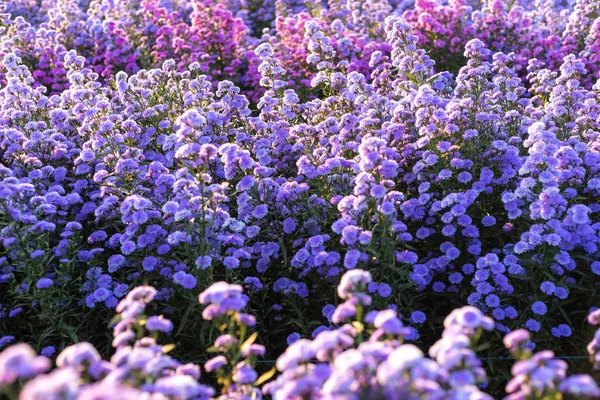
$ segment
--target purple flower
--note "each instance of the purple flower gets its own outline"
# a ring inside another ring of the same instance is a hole
[[[240,263],[238,259],[234,257],[228,256],[223,260],[223,263],[227,269],[234,269],[239,267]]]
[[[561,382],[558,387],[559,391],[563,393],[567,393],[576,396],[584,396],[592,398],[600,397],[600,389],[594,379],[588,375],[582,374],[569,376]]]
[[[450,275],[448,278],[449,282],[453,284],[458,284],[463,281],[463,276],[462,274],[458,272],[455,272],[451,274]]]
[[[280,292],[286,290],[290,287],[291,283],[290,279],[284,278],[279,278],[273,285],[273,291],[278,292]]]
[[[384,186],[380,185],[376,185],[372,186],[370,193],[374,198],[382,198],[385,196],[386,192],[386,190]]]
[[[234,381],[239,384],[249,384],[254,382],[257,380],[258,376],[256,372],[251,366],[243,362],[237,365],[236,365],[233,371],[232,377]]]
[[[113,291],[114,295],[118,298],[122,297],[126,292],[128,288],[127,284],[119,284],[117,285],[116,285]]]
[[[77,367],[85,364],[90,365],[94,364],[96,362],[102,360],[96,349],[89,343],[85,342],[81,342],[66,348],[59,354],[56,361],[56,365],[59,367]]]
[[[565,324],[561,324],[557,327],[561,334],[561,336],[568,337],[572,335],[572,331],[570,327],[567,325]]]
[[[243,300],[242,296],[243,289],[240,285],[232,284],[228,284],[225,282],[218,282],[213,284],[199,295],[199,302],[202,304],[212,303],[215,304],[222,304],[225,300],[230,299],[238,299]],[[244,299],[243,305],[240,309],[245,306],[246,301]]]
[[[264,204],[258,206],[252,211],[252,215],[257,218],[260,219],[264,218],[267,215],[268,211],[268,206]]]
[[[301,338],[299,334],[295,332],[291,334],[287,337],[287,344],[290,345],[295,342],[299,340]]]
[[[15,339],[14,336],[2,336],[0,339],[0,349],[1,349],[9,343],[13,341]]]
[[[185,274],[181,284],[184,288],[188,289],[192,289],[196,287],[197,283],[196,279],[193,275],[189,274]]]
[[[426,320],[426,316],[423,312],[419,311],[414,311],[411,315],[410,319],[412,323],[419,324],[421,324],[425,322]]]
[[[50,366],[50,361],[45,357],[36,355],[35,351],[28,344],[20,343],[9,347],[0,354],[0,370],[2,373],[0,380],[3,384],[11,384],[15,382],[19,379],[28,379],[46,371]]]
[[[106,300],[111,294],[111,292],[105,288],[104,287],[100,287],[94,291],[93,295],[96,302],[101,302]]]
[[[212,264],[212,257],[207,255],[203,256],[201,256],[196,259],[195,264],[197,268],[205,269],[211,266]]]
[[[491,318],[484,316],[480,310],[471,306],[465,306],[450,313],[444,322],[444,326],[447,327],[452,324],[456,323],[463,327],[475,329],[475,328],[482,327],[487,330],[493,329],[494,324]]]
[[[377,292],[378,288],[379,288],[379,284],[376,283],[376,282],[372,282],[367,286],[367,290],[369,293],[373,293]]]
[[[496,220],[495,217],[491,216],[486,216],[482,218],[482,225],[486,227],[488,227],[492,226],[496,224]]]
[[[530,340],[530,336],[529,332],[523,329],[518,329],[506,335],[503,340],[505,346],[512,352],[516,351],[522,344],[527,342]]]
[[[132,253],[137,248],[136,244],[132,241],[128,240],[129,241],[125,241],[121,246],[121,250],[123,254],[128,255]]]
[[[237,191],[245,191],[252,187],[254,185],[255,181],[253,176],[244,176],[238,183],[236,187]]]
[[[136,301],[142,302],[146,304],[150,303],[154,298],[157,292],[156,289],[151,286],[137,286],[129,292],[125,300],[120,303],[116,310],[118,312],[122,312],[123,309],[133,302]]]
[[[42,278],[37,281],[36,286],[39,289],[44,289],[49,287],[53,285],[53,281],[51,279],[47,278]]]
[[[445,236],[452,236],[454,235],[456,231],[456,227],[452,225],[445,225],[442,229],[442,234]]]
[[[390,296],[392,292],[391,286],[390,285],[386,283],[381,283],[383,284],[380,284],[377,291],[380,296],[386,298]]]
[[[313,339],[315,338],[322,332],[330,330],[330,328],[324,325],[322,325],[313,330],[314,331],[310,334]]]
[[[173,329],[173,325],[170,320],[166,319],[162,316],[152,316],[147,319],[145,326],[149,332],[154,332],[158,331],[166,333],[170,333]]]
[[[558,297],[560,299],[566,299],[568,296],[568,291],[563,287],[556,287],[555,291],[554,292],[554,296]]]
[[[593,261],[591,264],[591,269],[594,274],[599,275],[600,275],[600,261]]]
[[[456,247],[450,247],[446,252],[446,256],[452,260],[454,260],[459,257],[460,253],[460,249],[459,251]]]
[[[220,369],[229,363],[228,362],[227,360],[224,356],[220,355],[213,358],[207,361],[204,365],[205,370],[208,372],[212,372]]]
[[[247,285],[246,288],[252,290],[260,290],[264,287],[259,278],[255,277],[246,277],[243,282]]]
[[[242,350],[242,354],[245,358],[251,355],[256,356],[262,356],[265,354],[266,350],[265,346],[257,344],[243,344],[241,350]]]
[[[445,288],[446,290],[446,285],[442,282],[441,282],[437,281],[439,282],[434,282],[434,284],[432,286],[433,290],[438,293],[444,292]]]
[[[563,335],[562,334],[561,330],[557,327],[552,327],[550,331],[553,337],[559,338]]]
[[[333,313],[331,317],[331,321],[337,324],[347,319],[354,317],[356,314],[356,306],[347,300],[346,302],[340,304]]]
[[[46,375],[41,375],[25,384],[20,394],[20,398],[33,399],[47,399],[49,394],[58,398],[66,398],[73,397],[77,394],[78,390],[79,373],[74,369],[68,367],[63,369],[57,369],[51,373]]]
[[[534,313],[538,315],[542,315],[546,314],[547,310],[547,306],[542,302],[541,301],[537,301],[532,304],[532,309]]]
[[[459,182],[464,183],[471,181],[472,177],[472,176],[469,172],[463,171],[458,176],[458,178]]]
[[[344,260],[344,266],[348,269],[354,269],[356,266],[360,258],[361,252],[355,249],[352,249],[347,252],[345,257]]]
[[[139,225],[144,223],[148,221],[148,215],[145,211],[141,210],[134,212],[132,216],[132,221],[137,224]]]
[[[476,383],[476,378],[471,371],[465,370],[459,370],[461,371],[456,371],[450,374],[449,381],[450,385],[454,387],[459,388]]]
[[[32,252],[30,256],[33,259],[38,258],[44,255],[45,253],[45,251],[40,249],[37,249]]]
[[[151,256],[145,257],[142,262],[142,266],[145,271],[152,271],[157,267],[159,263],[159,259],[155,257]]]
[[[407,332],[404,328],[402,323],[398,317],[396,311],[391,309],[378,312],[372,324],[377,328],[381,328],[385,333],[395,335],[403,335]]]
[[[196,287],[197,282],[195,277],[193,275],[186,273],[183,271],[179,271],[173,275],[173,278],[174,282],[182,286],[187,289],[191,289]]]
[[[492,312],[492,316],[495,320],[500,321],[505,319],[506,318],[506,314],[504,310],[501,308],[494,308]]]
[[[9,318],[12,318],[16,316],[22,312],[24,308],[18,307],[16,308],[15,308],[9,312]]]
[[[42,349],[40,353],[41,355],[46,357],[50,357],[55,354],[56,350],[54,347],[55,346],[47,346]]]
[[[350,270],[343,275],[340,283],[338,287],[338,294],[341,298],[345,299],[354,291],[361,287],[365,288],[372,280],[371,275],[368,271],[358,270]]]
[[[519,314],[518,313],[516,309],[512,306],[511,306],[504,308],[505,314],[509,319],[513,319],[517,318]]]
[[[322,315],[327,318],[330,319],[332,314],[335,310],[336,307],[331,304],[328,304],[324,306],[322,310]]]
[[[553,283],[549,281],[544,281],[540,286],[541,291],[548,295],[552,295],[555,291],[556,287]]]
[[[99,382],[80,387],[79,393],[77,398],[81,400],[97,400],[109,398],[111,399],[122,398],[138,398],[143,394],[137,389],[127,386],[111,383]],[[106,371],[107,373],[111,371]]]
[[[501,304],[500,303],[499,297],[493,294],[489,294],[491,295],[486,296],[486,304],[490,307],[497,307]]]
[[[283,229],[284,233],[289,234],[290,234],[296,229],[297,223],[295,219],[290,217],[287,217],[283,222]]]
[[[574,222],[578,224],[585,224],[589,222],[589,219],[588,214],[590,210],[587,206],[578,204],[573,206],[569,209],[569,213],[572,217]]]
[[[214,347],[226,349],[236,345],[238,343],[238,339],[229,334],[223,334],[216,339],[214,343]]]
[[[173,201],[169,201],[165,203],[162,208],[162,211],[167,214],[175,214],[179,209],[179,205],[177,202]]]
[[[253,315],[242,313],[238,313],[236,316],[238,323],[252,327],[256,324],[256,319]]]
[[[192,398],[201,395],[201,394],[211,398],[214,393],[214,390],[199,384],[193,377],[186,375],[173,375],[171,376],[163,377],[157,380],[154,384],[154,390],[167,396],[175,398]]]

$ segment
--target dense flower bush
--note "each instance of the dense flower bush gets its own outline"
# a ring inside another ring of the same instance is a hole
[[[463,398],[492,399],[475,385],[486,382],[486,373],[474,350],[483,332],[494,329],[494,321],[472,305],[455,310],[445,319],[443,336],[429,350],[429,359],[415,345],[402,343],[413,331],[404,326],[394,310],[367,311],[373,299],[367,293],[369,284],[373,283],[369,272],[357,269],[343,275],[337,294],[344,300],[332,313],[331,320],[340,327],[319,333],[314,340],[296,339],[277,360],[277,369],[283,373],[260,391],[257,387],[273,375],[274,369],[259,377],[255,370],[256,358],[265,354],[265,347],[255,343],[256,333],[246,338],[249,329],[256,325],[256,317],[241,312],[249,301],[241,286],[218,281],[199,295],[200,304],[209,304],[201,314],[222,332],[208,351],[222,353],[206,361],[203,368],[209,373],[216,373],[221,391],[220,399],[239,399],[262,398],[262,392],[279,399],[334,397],[357,398],[415,399],[420,398],[458,399]],[[106,362],[91,344],[83,342],[67,347],[56,357],[56,369],[48,373],[51,363],[47,356],[38,356],[28,344],[15,344],[0,353],[0,393],[20,399],[139,399],[210,399],[217,394],[214,388],[200,383],[200,366],[192,363],[183,364],[168,355],[174,346],[158,344],[157,338],[170,334],[174,327],[172,322],[162,316],[149,316],[144,312],[158,292],[152,286],[140,286],[133,289],[116,307],[117,315],[112,321],[114,355]],[[503,342],[518,361],[512,368],[513,378],[505,388],[512,398],[561,398],[562,394],[590,397],[600,397],[600,389],[589,375],[580,374],[567,377],[565,361],[554,359],[551,350],[532,354],[529,331],[519,329],[506,335]],[[597,337],[587,347],[596,360]],[[598,324],[598,311],[588,315],[592,324]]]
[[[600,3],[590,0],[563,1],[441,0],[389,1],[77,0],[41,1],[16,0],[0,5],[0,349],[6,348],[0,368],[1,390],[34,398],[53,381],[65,395],[86,398],[100,386],[148,397],[257,397],[272,373],[258,377],[275,358],[280,373],[263,390],[274,398],[321,397],[480,398],[506,392],[514,399],[583,394],[595,398],[598,391],[586,363],[570,362],[577,374],[567,378],[564,357],[581,357],[586,344],[595,366],[600,363],[597,340],[586,321],[596,324],[600,267],[600,92],[598,60]],[[130,351],[140,348],[140,365],[156,357],[161,366],[147,371],[123,366]],[[200,378],[198,365],[210,350],[221,353],[204,365],[213,375]],[[169,332],[177,346],[164,348],[156,343]],[[105,328],[116,311],[122,319],[111,334]],[[518,361],[510,373],[505,360],[510,352]],[[23,383],[48,371],[56,353],[57,370]],[[77,362],[66,361],[81,352],[88,354]],[[489,347],[478,345],[484,330]],[[555,349],[556,356],[534,348]],[[419,349],[431,348],[428,359]]]

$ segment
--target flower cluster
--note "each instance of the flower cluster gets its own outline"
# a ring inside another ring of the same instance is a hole
[[[203,315],[206,320],[214,320],[217,325],[221,325],[220,331],[221,335],[215,339],[214,346],[207,351],[221,353],[206,362],[204,367],[207,372],[215,372],[218,378],[218,383],[223,386],[223,398],[231,399],[260,398],[260,392],[255,386],[256,382],[261,382],[268,378],[262,377],[258,381],[258,375],[255,369],[256,358],[265,355],[265,346],[254,343],[258,336],[256,332],[247,337],[248,329],[256,326],[256,318],[252,315],[240,312],[247,306],[247,299],[243,294],[242,287],[238,285],[231,285],[224,282],[217,282],[200,294],[199,300],[201,304],[209,304],[204,310]]]
[[[336,328],[319,333],[313,340],[298,339],[278,358],[276,365],[281,374],[261,390],[275,399],[316,398],[359,396],[395,399],[442,398],[493,398],[480,390],[488,380],[475,350],[483,332],[494,330],[494,321],[476,308],[469,306],[454,310],[445,318],[443,335],[429,350],[429,359],[416,345],[404,343],[411,333],[411,327],[405,327],[394,310],[368,310],[371,299],[365,290],[372,281],[369,272],[356,269],[345,273],[338,287],[339,296],[347,300],[333,310]],[[217,393],[213,388],[199,383],[200,367],[192,363],[182,364],[167,354],[173,346],[160,346],[156,339],[173,331],[173,323],[162,316],[147,316],[145,310],[158,294],[152,286],[141,286],[133,289],[117,306],[117,315],[113,320],[113,346],[116,350],[110,361],[105,361],[91,344],[83,342],[65,348],[56,359],[56,369],[47,373],[51,362],[46,356],[40,356],[27,344],[13,345],[0,353],[0,392],[21,399],[63,398],[68,399],[148,398],[165,399],[212,399]],[[255,368],[256,358],[265,354],[265,347],[254,343],[258,334],[246,335],[257,322],[253,316],[240,311],[248,305],[241,286],[218,282],[206,289],[199,298],[201,304],[208,304],[205,316],[221,334],[208,351],[221,353],[205,362],[204,370],[216,374],[221,393],[218,399],[263,398],[257,386],[272,378],[274,369],[259,378]],[[547,350],[532,355],[530,334],[521,328],[505,336],[504,343],[517,360],[512,369],[514,377],[506,387],[510,398],[539,398],[561,394],[594,397],[600,396],[600,389],[589,375],[566,376],[566,362],[553,358],[553,353]],[[597,323],[597,311],[589,316],[591,323]]]
[[[338,315],[336,329],[320,333],[312,340],[298,339],[277,359],[277,368],[282,374],[262,390],[276,399],[348,397],[399,399],[440,398],[447,399],[470,398],[493,399],[480,389],[487,385],[486,373],[474,350],[483,332],[494,330],[494,321],[473,307],[469,306],[454,310],[445,320],[442,336],[429,350],[429,359],[416,345],[403,343],[410,331],[399,319],[394,310],[370,311],[364,316],[353,312],[347,313],[348,303],[341,303],[333,313]],[[507,334],[503,341],[517,361],[512,368],[514,377],[507,386],[508,399],[555,397],[564,394],[575,396],[599,397],[600,389],[589,375],[566,376],[567,365],[564,361],[555,359],[551,351],[542,351],[532,356],[529,332],[522,329]],[[344,275],[338,288],[339,296],[358,300],[357,304],[364,306],[370,303],[370,297],[360,290],[371,281],[367,271],[353,270]]]
[[[64,349],[56,358],[56,369],[46,374],[51,364],[50,359],[44,356],[37,356],[29,345],[22,343],[11,346],[0,354],[0,392],[10,396],[17,395],[19,399],[43,399],[52,398],[75,399],[107,399],[111,398],[132,399],[146,398],[167,399],[212,399],[216,393],[215,389],[200,383],[200,367],[192,363],[181,363],[167,354],[173,349],[173,345],[159,345],[159,337],[170,334],[174,327],[172,322],[162,316],[148,316],[145,311],[159,293],[151,286],[140,286],[131,290],[116,308],[117,314],[112,320],[114,353],[109,361],[103,360],[94,346],[86,342],[77,343]],[[231,311],[245,306],[245,301],[238,302],[239,306],[230,307],[225,305],[239,297],[242,291],[240,286],[217,282],[200,295],[200,303],[209,302],[213,305],[219,304],[228,310],[218,317],[211,315],[207,320],[220,319],[225,322],[232,334],[224,334],[215,340],[214,350],[225,353],[206,362],[204,367],[207,372],[216,372],[224,399],[247,398],[253,395],[261,397],[254,385],[258,375],[253,368],[256,358],[264,354],[266,348],[252,342],[257,338],[255,333],[244,341],[246,329],[254,326],[256,321],[252,315]],[[233,370],[224,372],[231,365]],[[262,377],[263,382],[269,377]]]
[[[114,339],[117,349],[134,347],[141,331],[161,336],[179,326],[173,357],[203,359],[207,348],[218,352],[212,366],[226,396],[257,396],[258,354],[275,360],[291,343],[290,368],[297,368],[307,393],[337,394],[356,385],[384,397],[400,388],[376,385],[379,366],[406,341],[432,350],[428,380],[444,397],[462,385],[475,391],[486,375],[472,350],[480,330],[491,330],[488,357],[505,357],[501,337],[522,328],[535,333],[535,345],[556,350],[558,356],[574,355],[588,343],[584,312],[593,306],[600,269],[600,94],[598,59],[600,8],[596,1],[417,0],[413,1],[98,0],[14,1],[0,6],[0,312],[0,349],[13,342],[26,342],[48,358],[85,337],[104,357]],[[515,384],[511,394],[561,391],[566,366],[541,353],[518,378],[530,382],[536,369],[556,367],[552,387],[534,389]],[[164,317],[140,318],[145,299],[131,299],[131,287],[154,286],[154,305]],[[352,348],[371,360],[348,372],[351,362],[334,359]],[[116,310],[125,317],[114,338],[102,328]],[[28,350],[21,355],[37,371],[47,365]],[[441,341],[436,331],[453,308],[463,311],[451,314]],[[204,318],[216,326],[191,317],[202,312],[194,300],[200,295]],[[251,331],[258,332],[264,348],[256,347]],[[362,344],[383,342],[382,353]],[[323,354],[305,339],[325,343]],[[396,366],[402,380],[411,367]],[[137,369],[122,378],[135,382]],[[356,377],[368,369],[369,383]],[[461,349],[458,355],[447,356],[446,349]]]
[[[216,392],[213,388],[199,383],[200,369],[198,365],[179,362],[167,354],[173,347],[158,344],[159,335],[168,334],[173,328],[173,324],[162,316],[146,316],[145,309],[158,293],[152,286],[141,286],[133,289],[117,306],[117,315],[113,320],[113,345],[115,352],[109,361],[103,360],[94,346],[86,342],[77,343],[64,349],[56,358],[56,369],[44,374],[50,366],[50,359],[43,356],[36,356],[34,351],[28,344],[18,344],[10,347],[0,354],[0,391],[10,396],[17,395],[21,399],[46,399],[51,398],[74,399],[106,399],[113,398],[132,399],[143,398],[144,394],[153,398],[178,399],[211,399]]]
[[[594,398],[600,397],[600,389],[592,377],[586,374],[574,375],[567,377],[567,363],[563,360],[555,359],[552,351],[543,351],[533,354],[530,348],[530,333],[526,330],[520,329],[510,333],[503,339],[506,346],[517,361],[513,366],[511,370],[513,377],[506,387],[506,391],[511,395],[507,398],[560,398],[561,394]]]

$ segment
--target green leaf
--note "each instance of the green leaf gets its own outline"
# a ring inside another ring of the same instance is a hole
[[[254,332],[248,337],[240,347],[241,348],[252,345],[254,343],[258,336],[258,332]]]
[[[561,313],[565,319],[568,323],[569,325],[573,326],[573,324],[568,315],[562,306],[563,305],[559,305],[558,307]]]
[[[279,239],[280,248],[282,251],[282,253],[284,261],[284,265],[288,265],[288,261],[287,250],[282,236]]]
[[[356,329],[358,333],[362,333],[364,330],[364,326],[361,322],[355,321],[353,322],[352,323],[352,327],[353,325]]]
[[[172,351],[176,346],[174,344],[170,344],[162,347],[162,350],[164,354],[166,354]]]
[[[73,342],[79,342],[79,338],[78,338],[76,333],[75,328],[69,325],[64,325],[64,327],[68,334],[70,338]]]
[[[275,367],[272,368],[272,369],[262,375],[256,380],[255,385],[256,386],[258,386],[264,383],[273,377],[277,371]]]
[[[121,314],[117,314],[110,320],[109,325],[111,326],[115,325],[122,320]]]
[[[428,79],[427,79],[426,83],[430,84],[431,83],[438,78],[442,76],[443,73],[441,72],[432,76]]]
[[[187,309],[182,318],[180,324],[180,326],[176,334],[177,335],[181,334],[186,325],[188,319],[192,310],[195,305],[195,303],[192,303]]]

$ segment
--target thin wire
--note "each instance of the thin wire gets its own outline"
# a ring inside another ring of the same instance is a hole
[[[509,361],[511,360],[516,361],[512,357],[481,357],[480,360],[485,361]],[[591,356],[555,356],[554,359],[589,359]],[[256,360],[255,363],[276,363],[276,360]],[[187,361],[193,363],[203,363],[209,360],[198,360],[194,361]],[[318,362],[318,360],[311,360],[311,362]]]
[[[555,356],[554,359],[588,359],[591,357],[589,356]],[[499,360],[515,360],[511,357],[481,357],[480,360],[488,360],[492,361]]]

